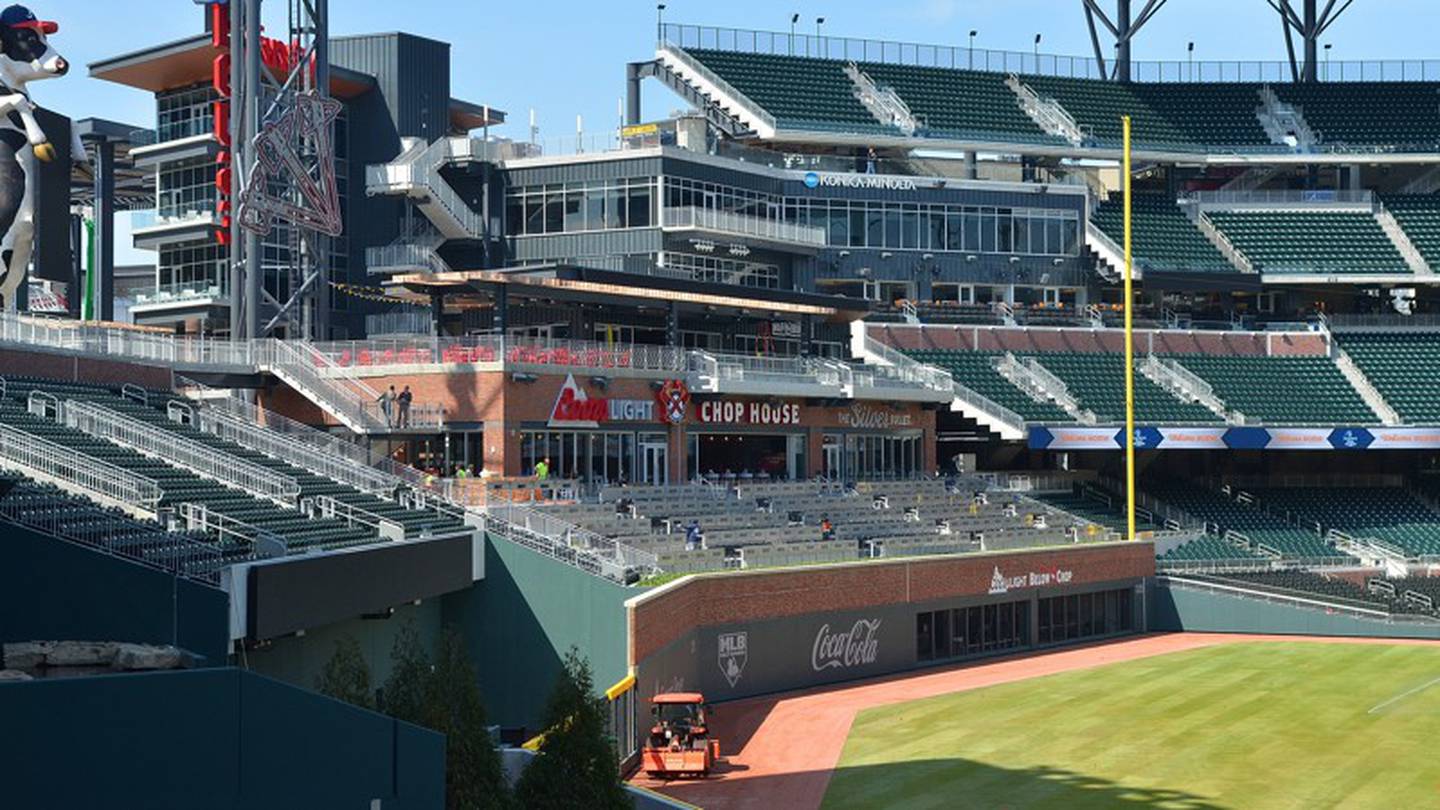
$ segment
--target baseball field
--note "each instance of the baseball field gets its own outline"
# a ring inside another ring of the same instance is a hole
[[[824,794],[823,807],[832,810],[855,808],[1387,808],[1440,807],[1440,647],[1266,641],[1209,646],[864,709],[857,715]]]

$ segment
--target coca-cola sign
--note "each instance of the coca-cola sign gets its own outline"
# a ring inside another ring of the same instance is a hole
[[[817,672],[835,668],[843,669],[872,664],[877,660],[879,640],[878,633],[881,619],[858,619],[849,629],[832,631],[830,623],[823,624],[818,630],[812,648],[812,669]]]

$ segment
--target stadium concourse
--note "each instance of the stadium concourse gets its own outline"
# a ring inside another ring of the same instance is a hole
[[[154,98],[154,132],[89,121],[96,175],[77,173],[75,217],[41,217],[29,310],[0,312],[0,716],[26,718],[0,748],[15,806],[104,806],[140,773],[154,806],[382,806],[443,807],[446,737],[315,693],[341,665],[369,670],[368,686],[326,692],[370,707],[412,637],[427,654],[457,638],[514,772],[533,755],[508,749],[546,736],[546,700],[572,649],[587,661],[605,710],[616,778],[639,767],[656,694],[698,692],[715,704],[730,771],[667,791],[725,807],[761,776],[799,807],[819,804],[854,708],[800,716],[832,697],[883,703],[1116,659],[1268,635],[1431,641],[1440,637],[1440,72],[1429,61],[1314,69],[1131,63],[1095,71],[1085,59],[667,24],[635,37],[623,126],[610,142],[562,151],[495,135],[504,113],[450,96],[449,44],[403,33],[328,38],[328,26],[296,21],[293,41],[262,40],[267,69],[296,68],[306,99],[276,87],[281,124],[227,113],[233,89],[216,67],[244,48],[245,12],[217,2],[193,36],[96,61],[89,76]],[[140,210],[133,245],[155,259],[115,293],[115,202]],[[1377,647],[1367,691],[1433,667],[1427,646],[1397,664]],[[640,104],[646,79],[673,91],[685,112],[647,119]],[[1134,432],[1126,430],[1126,312],[1132,319]],[[131,182],[123,196],[107,191],[120,132]],[[1121,116],[1133,120],[1135,175],[1122,178]],[[254,171],[292,174],[235,186],[255,142]],[[62,291],[78,303],[70,317],[37,311]],[[332,144],[320,136],[300,108],[335,118]],[[1123,285],[1125,240],[1132,241],[1134,296]],[[73,779],[73,761],[95,763],[92,778]],[[781,734],[817,737],[786,751]]]

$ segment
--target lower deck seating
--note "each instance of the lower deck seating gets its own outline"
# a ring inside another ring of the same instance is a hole
[[[698,486],[612,488],[601,493],[601,503],[543,505],[543,511],[636,548],[656,553],[665,571],[696,571],[736,565],[780,565],[856,558],[1018,547],[1105,538],[1104,529],[1041,503],[1007,493],[988,493],[988,503],[977,503],[973,493],[983,484],[958,484],[948,489],[944,480],[929,479],[912,481],[860,483],[849,489],[813,481],[742,485],[738,492]],[[693,520],[704,535],[705,550],[686,550],[686,528]],[[633,503],[635,515],[617,514],[616,503],[622,499]],[[828,520],[834,536],[828,540],[820,525]]]
[[[1210,525],[1220,536],[1231,531],[1243,536],[1246,547],[1260,555],[1290,559],[1313,559],[1346,557],[1316,531],[1294,525],[1283,518],[1265,511],[1255,504],[1248,504],[1202,486],[1187,482],[1168,482],[1143,486],[1146,492],[1171,506],[1181,510]]]
[[[1315,211],[1210,211],[1207,217],[1253,265],[1257,272],[1269,274],[1343,274],[1366,273],[1407,274],[1411,272],[1403,257],[1370,211]]]
[[[951,373],[956,381],[1019,415],[1028,421],[1055,423],[1072,422],[1072,418],[1063,409],[1051,402],[1038,402],[1001,375],[994,365],[1001,354],[994,352],[916,349],[905,352],[918,361],[941,368]]]
[[[156,482],[163,492],[160,507],[178,507],[184,503],[199,503],[218,514],[274,534],[283,539],[291,550],[325,550],[377,541],[374,533],[362,527],[352,527],[339,520],[309,517],[292,508],[261,499],[194,473],[27,412],[23,403],[30,390],[36,389],[67,396],[96,396],[96,388],[45,382],[23,383],[7,380],[5,397],[0,400],[0,423],[69,448],[80,454],[108,462]]]
[[[1259,587],[1268,590],[1306,594],[1333,599],[1345,603],[1396,613],[1415,612],[1415,609],[1405,604],[1403,600],[1390,598],[1382,594],[1369,592],[1363,587],[1345,579],[1299,570],[1224,574],[1222,579]]]
[[[1409,556],[1440,555],[1440,515],[1411,493],[1399,488],[1366,487],[1259,488],[1253,493],[1272,508],[1288,511],[1305,521],[1313,521],[1328,529],[1336,529],[1357,538],[1375,538],[1398,546]]]
[[[219,568],[249,554],[247,549],[215,542],[202,534],[170,532],[156,522],[137,519],[116,508],[103,507],[89,500],[68,493],[52,485],[34,481],[14,472],[0,472],[0,519],[90,546],[178,574],[214,581]]]
[[[1376,424],[1379,419],[1330,358],[1322,356],[1229,356],[1177,354],[1169,357],[1210,384],[1229,410],[1242,412],[1250,423],[1258,421],[1269,424],[1296,425]]]
[[[1405,422],[1415,424],[1440,424],[1440,332],[1379,332],[1367,333],[1337,332],[1336,340],[1389,404]]]
[[[1197,538],[1171,549],[1157,558],[1161,563],[1172,562],[1226,562],[1230,563],[1252,561],[1258,564],[1268,559],[1249,549],[1214,536],[1206,536]]]

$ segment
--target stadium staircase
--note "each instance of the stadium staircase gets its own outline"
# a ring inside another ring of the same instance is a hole
[[[1269,86],[1259,88],[1260,105],[1256,110],[1256,115],[1262,127],[1273,144],[1292,148],[1298,152],[1310,152],[1315,150],[1316,136],[1307,123],[1301,110],[1295,106],[1281,100]]]
[[[1194,217],[1193,222],[1196,228],[1230,265],[1246,273],[1255,273],[1259,272],[1249,257],[1240,251],[1227,235],[1223,233],[1206,213],[1187,207],[1190,216]]]
[[[1244,414],[1229,412],[1223,400],[1215,394],[1213,386],[1187,369],[1176,360],[1147,355],[1138,368],[1144,377],[1182,402],[1194,402],[1202,406],[1221,419],[1234,424],[1244,424]]]
[[[1343,348],[1332,344],[1332,354],[1335,365],[1383,425],[1393,426],[1402,424],[1402,419],[1398,412],[1387,402],[1382,394]]]
[[[1017,74],[1011,74],[1005,78],[1005,84],[1014,92],[1022,109],[1041,130],[1048,134],[1062,139],[1077,147],[1085,145],[1090,139],[1072,115],[1067,111],[1054,99],[1040,96],[1033,88],[1021,81]]]
[[[872,115],[880,125],[897,128],[903,135],[912,136],[925,127],[924,122],[916,117],[904,100],[890,87],[879,85],[852,61],[844,67],[844,72],[853,85],[852,92],[854,96]]]
[[[1380,201],[1384,210],[1401,228],[1405,238],[1419,254],[1431,273],[1434,267],[1440,266],[1440,194],[1397,194],[1392,195],[1381,195]]]
[[[1404,259],[1411,272],[1419,276],[1432,276],[1436,273],[1423,253],[1411,239],[1408,233],[1391,211],[1384,205],[1383,201],[1377,199],[1374,213],[1376,220]]]
[[[402,153],[390,163],[368,166],[366,170],[366,195],[402,195],[411,199],[447,240],[477,240],[486,238],[486,226],[481,215],[472,209],[440,174],[440,169],[457,158],[452,141],[467,140],[442,137],[429,144],[418,138],[402,138]]]

